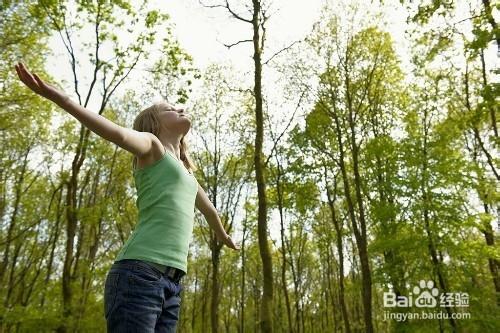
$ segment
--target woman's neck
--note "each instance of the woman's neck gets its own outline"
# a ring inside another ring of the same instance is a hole
[[[181,147],[180,141],[182,137],[180,134],[176,135],[161,134],[159,138],[160,141],[165,149],[170,151],[171,152],[176,156],[178,160],[181,160],[180,155],[180,145]]]

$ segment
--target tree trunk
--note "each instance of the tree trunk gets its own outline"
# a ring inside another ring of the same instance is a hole
[[[343,243],[342,238],[343,236],[342,227],[336,215],[334,205],[336,197],[336,188],[337,190],[336,179],[334,180],[333,197],[326,180],[326,188],[328,203],[330,209],[331,215],[331,219],[335,229],[336,233],[336,242],[339,260],[339,292],[338,294],[342,317],[345,327],[345,332],[350,333],[351,331],[349,319],[347,309],[345,302],[344,272],[343,257],[344,259],[343,250]],[[326,168],[325,169],[325,179],[327,179]]]
[[[500,261],[493,257],[489,257],[488,260],[490,272],[491,273],[496,295],[497,306],[500,306]],[[484,224],[484,227],[482,231],[484,235],[486,243],[489,247],[495,248],[495,240],[494,233],[492,229],[490,222]],[[483,205],[484,207],[485,213],[489,214],[488,204],[484,203]]]
[[[360,261],[362,277],[362,289],[365,330],[368,333],[373,333],[373,328],[371,308],[371,274],[369,266],[366,238],[366,226],[364,222],[364,210],[359,211],[359,216],[360,222],[357,221],[356,210],[351,192],[351,187],[346,165],[345,158],[344,143],[342,139],[342,128],[338,117],[335,110],[332,114],[335,122],[337,142],[340,156],[339,161],[343,181],[345,195],[348,207],[349,216],[356,241],[356,245]],[[363,205],[358,200],[362,200],[360,190],[360,184],[358,166],[357,160],[358,156],[357,146],[355,142],[355,138],[351,137],[353,166],[355,174],[355,181],[356,195],[358,203],[358,208],[363,209]],[[349,119],[349,125],[353,127],[352,115]],[[354,136],[354,131],[351,127],[351,136]]]
[[[247,227],[246,222],[247,224],[247,210],[245,210],[245,215],[246,213],[245,219],[243,225],[243,236],[241,246],[241,262],[242,264],[240,290],[241,290],[240,301],[240,320],[239,327],[240,325],[239,333],[244,333],[245,329],[245,243]]]
[[[423,208],[424,226],[427,234],[428,242],[428,247],[432,265],[437,276],[440,287],[443,293],[447,293],[447,288],[444,276],[441,270],[441,264],[437,254],[437,251],[434,243],[433,236],[430,225],[430,212],[427,204],[432,200],[428,194],[429,190],[427,182],[428,166],[427,146],[428,130],[427,125],[428,121],[427,116],[427,111],[424,107],[423,131],[424,129],[423,144],[422,168],[421,185]],[[456,332],[457,327],[455,321],[452,317],[452,313],[449,307],[445,307],[453,332]]]
[[[211,324],[212,332],[219,332],[219,318],[218,314],[219,296],[220,283],[219,282],[219,275],[220,253],[221,249],[216,240],[212,239],[212,272],[212,282],[211,286],[212,291],[211,304]]]
[[[265,167],[262,160],[263,134],[263,128],[262,83],[261,43],[260,26],[261,22],[259,18],[260,10],[260,0],[253,0],[253,17],[252,21],[253,29],[253,36],[255,76],[254,93],[256,105],[255,106],[256,126],[254,159],[258,196],[258,237],[259,249],[263,267],[263,290],[260,315],[260,324],[261,332],[268,333],[273,333],[273,278],[272,259],[268,242],[266,187],[264,172]]]

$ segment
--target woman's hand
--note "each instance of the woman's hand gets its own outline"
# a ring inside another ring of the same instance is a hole
[[[235,244],[229,235],[226,235],[226,236],[222,241],[226,246],[235,250],[240,250],[240,246],[239,244]]]
[[[39,95],[44,97],[56,103],[61,102],[68,97],[63,92],[59,90],[55,87],[47,83],[42,80],[34,73],[30,73],[23,63],[18,63],[15,67],[17,73],[20,79],[26,86]]]

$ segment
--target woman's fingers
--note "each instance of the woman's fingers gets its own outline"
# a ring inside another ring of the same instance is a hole
[[[28,71],[25,65],[23,64],[25,63],[20,62],[20,66],[24,71]]]
[[[18,68],[18,73],[20,77],[21,80],[25,83],[27,83],[29,81],[29,77],[27,73],[26,68],[21,64],[23,63],[19,63]]]
[[[20,63],[19,66],[20,72],[22,75],[24,79],[29,80],[31,79],[34,80],[30,73],[24,65],[25,64]]]
[[[19,68],[17,64],[16,63],[15,67],[17,74],[20,80],[21,78],[22,80],[22,75]]]
[[[225,245],[230,248],[236,250],[240,250],[240,248],[239,244],[235,244],[233,240],[232,241],[231,237],[227,237],[226,240]]]
[[[45,84],[45,82],[39,78],[37,74],[33,73],[34,78],[38,84],[40,86],[46,85]]]
[[[64,98],[65,94],[50,84],[49,84],[44,81],[36,74],[30,72],[22,62],[19,62],[15,67],[18,75],[21,81],[29,88],[35,93],[52,101],[55,101],[55,99]]]
[[[18,75],[21,80],[24,80],[24,74],[19,64],[17,64],[16,67],[15,65],[16,71]]]
[[[27,70],[24,66],[23,64],[23,69],[26,76],[29,81],[29,82],[34,83],[36,82],[34,77],[33,77],[32,73]]]
[[[23,63],[19,63],[16,67],[16,70],[21,81],[31,89],[37,93],[39,93],[40,89],[40,82],[36,78],[37,78],[36,74],[32,75],[27,69]]]
[[[239,250],[240,248],[239,244],[234,243],[234,242],[231,238],[231,248],[233,248],[235,250]]]

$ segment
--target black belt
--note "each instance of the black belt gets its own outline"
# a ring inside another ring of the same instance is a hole
[[[147,264],[152,266],[157,269],[164,275],[170,278],[175,281],[176,281],[182,277],[185,273],[185,272],[177,268],[160,264],[155,263],[147,261],[145,261]]]
[[[180,280],[181,277],[185,275],[185,273],[183,270],[173,267],[155,263],[149,261],[132,259],[123,259],[119,261],[116,263],[123,262],[136,262],[143,265],[147,265],[147,266],[159,271],[162,275],[169,277],[171,279],[176,282]]]

